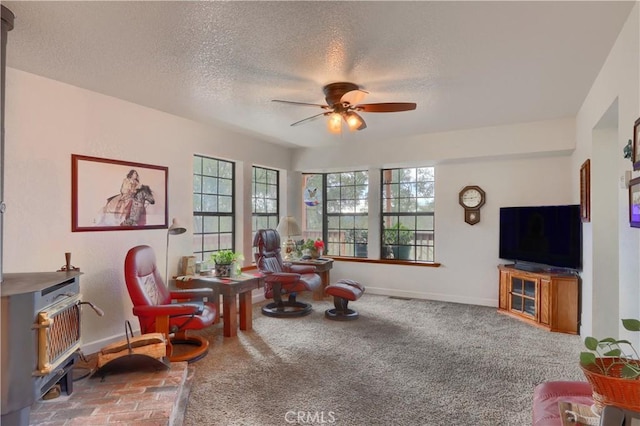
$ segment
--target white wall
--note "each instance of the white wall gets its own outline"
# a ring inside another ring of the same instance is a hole
[[[569,155],[575,147],[575,122],[573,118],[541,122],[523,123],[506,126],[497,126],[431,134],[400,140],[391,140],[376,144],[365,141],[346,140],[335,144],[328,148],[316,149],[300,149],[295,152],[293,166],[295,170],[309,171],[316,170],[338,170],[348,168],[382,165],[389,167],[412,164],[424,165],[425,161],[431,164],[445,162],[466,160],[474,162],[480,159],[499,158],[522,155],[530,156]]]
[[[403,140],[380,144],[355,145],[350,143],[328,149],[298,151],[294,157],[294,167],[298,170],[334,170],[341,166],[347,170],[349,164],[358,164],[371,169],[403,164],[424,165],[436,164],[436,261],[443,265],[438,268],[377,264],[336,262],[331,279],[350,278],[358,280],[367,286],[367,292],[408,297],[432,299],[491,306],[497,306],[498,284],[498,242],[499,208],[505,206],[567,204],[580,202],[572,195],[570,154],[575,142],[575,122],[570,119],[476,129],[428,135],[410,140]],[[463,210],[458,201],[458,193],[465,185],[479,185],[486,193],[486,204],[481,208],[481,222],[472,226],[464,222]],[[371,229],[375,230],[378,225],[375,221]],[[379,203],[369,201],[373,207]]]
[[[629,227],[628,216],[628,191],[619,186],[619,177],[632,168],[630,161],[622,157],[623,148],[633,135],[633,123],[640,115],[640,37],[639,22],[640,8],[636,4],[581,108],[576,119],[577,148],[572,157],[572,177],[577,180],[580,166],[587,158],[591,158],[592,176],[592,222],[583,226],[585,267],[582,274],[582,316],[581,335],[610,336],[619,336],[638,341],[639,336],[625,333],[621,328],[620,317],[640,317],[640,231]],[[606,116],[614,104],[618,116],[612,120]],[[601,124],[603,120],[615,123],[616,128]],[[578,187],[576,182],[572,189],[577,193]]]
[[[592,278],[594,283],[619,283],[619,266],[618,233],[610,231],[618,228],[618,210],[609,207],[617,204],[618,197],[617,162],[619,155],[617,149],[617,121],[614,128],[595,128],[592,137],[592,155],[595,160],[591,167],[591,175],[594,179],[591,183],[591,198],[598,201],[592,208],[591,221],[593,241],[598,241],[593,246],[593,259],[607,259],[607,262],[592,262]],[[597,325],[594,329],[595,334],[603,333],[607,331],[617,330],[619,313],[619,300],[620,294],[618,286],[614,285],[593,286],[592,299],[597,301],[597,309],[592,309],[591,314],[593,323]]]
[[[57,270],[65,263],[64,252],[72,252],[72,264],[82,269],[81,288],[84,299],[94,302],[106,312],[101,319],[88,309],[83,316],[82,333],[83,343],[95,342],[93,349],[97,349],[114,336],[123,336],[125,319],[130,319],[136,329],[139,323],[131,314],[131,304],[123,278],[124,257],[130,248],[139,244],[148,244],[155,249],[159,267],[164,272],[166,240],[166,229],[98,232],[71,232],[71,153],[164,166],[169,168],[169,221],[176,216],[191,229],[192,205],[192,159],[194,153],[242,161],[238,163],[239,190],[250,194],[251,166],[255,164],[289,170],[290,150],[224,130],[216,129],[158,111],[9,68],[6,77],[6,118],[5,200],[8,208],[4,216],[4,272],[32,272]],[[251,260],[250,221],[241,222],[251,207],[246,205],[246,197],[239,197],[238,212],[239,247],[244,247],[246,261]],[[171,237],[169,272],[175,273],[180,255],[192,254],[190,232]]]

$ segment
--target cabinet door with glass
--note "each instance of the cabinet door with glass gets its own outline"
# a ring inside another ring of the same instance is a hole
[[[529,317],[536,320],[538,314],[536,306],[538,284],[536,279],[531,279],[519,277],[511,276],[509,296],[509,310],[515,313]]]
[[[516,269],[511,265],[499,265],[499,271],[498,312],[504,313],[529,323],[537,325],[552,331],[577,334],[580,315],[579,296],[579,278],[576,274],[521,271]]]

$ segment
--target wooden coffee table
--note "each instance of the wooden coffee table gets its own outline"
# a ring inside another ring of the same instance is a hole
[[[177,288],[181,289],[204,288],[211,288],[218,296],[222,294],[223,302],[223,333],[224,337],[236,337],[238,328],[241,330],[246,331],[252,330],[252,290],[262,287],[263,277],[259,274],[254,274],[244,273],[240,276],[231,278],[221,278],[209,276],[193,276],[177,277],[173,282]],[[240,318],[238,327],[238,313]],[[239,298],[239,303],[235,302]]]

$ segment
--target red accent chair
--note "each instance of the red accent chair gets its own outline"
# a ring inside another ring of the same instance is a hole
[[[200,336],[186,336],[187,330],[202,329],[213,324],[217,317],[217,306],[213,303],[214,293],[212,289],[169,290],[163,281],[161,274],[156,265],[156,259],[153,249],[146,245],[140,245],[129,250],[126,256],[124,269],[127,288],[133,304],[133,314],[138,317],[142,334],[157,332],[162,333],[167,341],[167,355],[172,362],[187,361],[192,362],[201,358],[207,353],[209,342]],[[177,344],[193,345],[197,348],[178,355],[173,355],[173,346]],[[209,297],[209,302],[202,302],[204,297]],[[172,303],[172,300],[179,300],[179,303]]]
[[[283,262],[281,255],[280,237],[277,231],[273,229],[262,229],[257,231],[254,237],[253,246],[258,249],[254,255],[257,268],[264,276],[264,286],[265,298],[275,300],[262,307],[262,313],[267,316],[276,317],[297,317],[309,314],[312,310],[311,304],[296,301],[297,292],[304,291],[313,291],[321,285],[321,278],[315,271],[315,267],[311,265],[295,265]],[[289,294],[288,300],[281,299],[284,294]]]
[[[535,387],[533,401],[533,426],[562,426],[562,414],[559,410],[558,403],[562,401],[591,406],[593,404],[592,393],[592,388],[588,382],[576,381],[551,381],[541,383]]]

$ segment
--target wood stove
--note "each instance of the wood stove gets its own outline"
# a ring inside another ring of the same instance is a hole
[[[1,423],[15,425],[28,425],[30,406],[56,384],[61,382],[62,388],[69,395],[72,391],[72,378],[70,373],[80,348],[80,314],[81,296],[79,292],[79,271],[28,273],[4,274],[1,286],[1,343],[0,352],[2,375]]]

